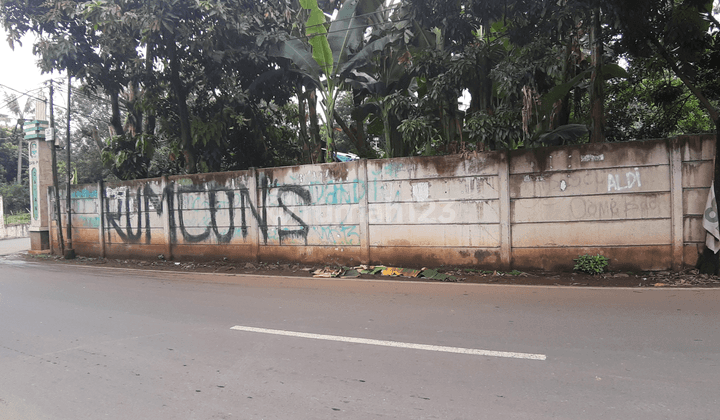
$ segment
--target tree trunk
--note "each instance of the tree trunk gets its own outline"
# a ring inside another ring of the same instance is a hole
[[[306,110],[306,94],[304,91],[302,82],[298,82],[297,86],[299,125],[300,128],[299,137],[301,143],[302,157],[302,163],[311,163],[310,144],[310,137],[308,132]]]
[[[98,148],[98,152],[102,152],[105,146],[105,144],[102,139],[101,140],[100,134],[97,128],[93,127],[88,134],[87,132],[86,135],[89,134],[90,136],[93,140]]]
[[[180,76],[180,61],[177,52],[177,46],[173,39],[169,44],[169,48],[170,68],[171,72],[170,81],[175,98],[177,102],[177,107],[180,129],[180,144],[185,157],[186,172],[190,173],[197,173],[197,168],[196,159],[192,147],[192,142],[190,122],[190,115],[187,103],[187,93]]]
[[[360,112],[353,112],[353,125],[351,126],[355,135],[358,140],[358,151],[361,156],[366,157],[368,153],[368,147],[366,143],[366,136],[364,124],[364,119],[362,117]],[[357,91],[353,91],[353,100],[354,106],[356,110],[361,106],[364,96]]]
[[[405,143],[401,133],[398,128],[401,122],[397,117],[393,115],[389,115],[389,124],[390,138],[392,145],[394,157],[401,157],[408,156],[410,152],[409,152],[407,144]]]
[[[571,99],[571,93],[569,92],[562,100],[557,116],[557,119],[555,128],[569,124],[571,107],[570,105]],[[565,52],[564,69],[563,74],[564,72],[563,82],[566,82],[575,77],[575,64],[572,53],[572,39],[567,44]]]
[[[471,100],[468,112],[473,113],[481,111],[484,112],[489,113],[493,106],[492,101],[493,91],[492,87],[493,83],[490,75],[491,67],[488,62],[488,58],[485,57],[481,59],[477,66],[478,78],[470,89]]]
[[[320,131],[317,113],[317,97],[314,87],[308,93],[308,106],[310,125],[311,145],[310,143],[311,163],[319,163],[323,161],[322,152],[321,148],[323,143],[320,135]]]
[[[337,111],[333,111],[335,121],[348,138],[354,143],[360,151],[360,143],[355,134],[347,125],[340,115],[339,115]]]
[[[325,101],[324,113],[325,115],[325,148],[326,146],[325,156],[326,162],[332,162],[336,160],[336,154],[334,125],[334,121],[336,93],[330,79],[326,82],[328,85]]]
[[[140,96],[140,91],[136,83],[132,82],[128,83],[127,91],[128,119],[125,129],[132,137],[139,135],[143,133],[143,129],[142,125],[143,121],[143,112],[141,108],[138,104]]]
[[[604,80],[602,75],[603,45],[601,28],[600,11],[599,7],[595,9],[593,16],[593,24],[591,29],[592,51],[592,63],[594,67],[591,76],[591,109],[592,129],[589,142],[594,143],[604,142],[604,127],[605,123],[604,112]]]
[[[148,42],[146,50],[145,89],[144,95],[147,100],[155,100],[155,88],[153,80],[153,74],[154,52],[152,48],[152,44]],[[148,135],[154,135],[156,126],[156,111],[152,109],[147,111],[145,122],[144,133]]]
[[[707,110],[710,117],[715,122],[715,130],[716,138],[715,151],[714,174],[713,178],[716,201],[719,197],[720,191],[720,145],[717,138],[720,134],[720,113],[697,86],[693,82],[687,74],[681,69],[672,53],[656,38],[648,37],[649,44],[653,45],[668,64],[674,73],[694,95],[703,107]],[[720,262],[718,256],[706,248],[703,253],[703,257],[698,261],[698,265],[702,273],[707,274],[718,274],[720,271]],[[720,223],[720,216],[717,221]]]
[[[123,126],[121,120],[119,102],[119,92],[115,91],[110,92],[110,97],[112,113],[110,124],[111,136],[119,136],[124,134]]]
[[[385,151],[386,155],[385,158],[392,158],[396,157],[395,155],[394,144],[392,140],[392,136],[390,123],[389,116],[389,110],[385,100],[381,99],[381,107],[383,127],[383,132],[385,144]]]

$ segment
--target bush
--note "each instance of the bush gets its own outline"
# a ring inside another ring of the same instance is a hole
[[[18,213],[20,214],[5,215],[5,225],[25,224],[29,224],[31,220],[30,219],[30,213]]]
[[[29,190],[27,185],[10,184],[0,183],[0,194],[3,198],[4,208],[5,206],[4,213],[9,214],[22,213],[29,212],[30,204]]]
[[[604,272],[609,263],[609,259],[601,255],[594,255],[584,254],[573,260],[576,263],[573,270],[584,272],[592,275],[599,274]]]

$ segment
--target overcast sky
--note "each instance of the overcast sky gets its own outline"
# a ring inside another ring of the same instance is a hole
[[[37,65],[37,59],[32,53],[34,39],[32,36],[23,38],[22,46],[16,43],[14,50],[7,44],[5,31],[0,31],[2,37],[0,44],[0,114],[6,114],[10,112],[6,105],[4,93],[20,95],[17,91],[27,92],[36,97],[42,88],[43,95],[48,98],[48,90],[44,82],[51,78],[58,79],[62,76],[57,73],[42,75]],[[24,106],[27,96],[20,100],[20,105]],[[58,95],[53,100],[57,102],[64,100]]]

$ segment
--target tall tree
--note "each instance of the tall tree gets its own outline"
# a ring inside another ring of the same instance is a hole
[[[438,134],[443,140],[435,146],[445,153],[456,152],[465,148],[465,120],[468,115],[459,108],[458,99],[465,92],[470,98],[469,114],[494,115],[496,106],[494,84],[491,73],[506,52],[498,38],[498,33],[492,29],[494,24],[502,19],[508,3],[503,1],[492,1],[482,2],[470,0],[452,1],[429,1],[407,0],[400,11],[402,18],[409,21],[407,32],[415,36],[418,49],[409,49],[411,55],[405,59],[410,65],[410,73],[416,77],[418,103],[410,112],[412,123],[403,125],[405,138],[410,141],[415,135],[408,131],[411,127],[426,127],[426,131]],[[426,139],[434,138],[434,134],[427,134]],[[430,148],[424,147],[426,154]],[[416,153],[413,149],[406,153]]]
[[[41,40],[36,47],[46,71],[65,69],[88,86],[108,95],[112,104],[112,115],[108,122],[113,130],[116,152],[125,151],[145,170],[128,170],[127,176],[147,176],[147,164],[161,136],[175,144],[175,159],[182,161],[187,172],[211,170],[222,167],[226,136],[216,136],[246,126],[245,121],[258,119],[250,133],[254,142],[263,142],[271,127],[263,123],[265,103],[275,102],[281,105],[288,101],[292,91],[292,78],[284,77],[284,71],[276,71],[253,90],[250,86],[267,70],[283,70],[264,53],[278,30],[289,24],[291,0],[221,0],[213,2],[198,2],[186,0],[161,0],[150,2],[127,0],[111,0],[104,2],[9,0],[2,3],[0,15],[11,40],[29,31],[41,34]],[[121,102],[127,104],[127,113],[121,113]],[[273,164],[262,160],[259,164]]]
[[[27,97],[24,107],[21,107],[18,96],[5,94],[4,95],[7,106],[16,118],[16,123],[13,130],[13,135],[16,136],[18,148],[17,155],[17,161],[16,184],[21,184],[22,180],[23,156],[24,122],[34,115],[34,107],[35,103],[33,98]]]
[[[326,161],[331,161],[335,146],[333,136],[333,126],[336,119],[335,104],[345,78],[353,69],[363,66],[377,53],[393,40],[393,35],[387,35],[366,43],[363,34],[381,12],[377,11],[382,5],[382,0],[347,0],[337,11],[336,17],[329,23],[323,11],[319,6],[317,0],[300,0],[303,11],[299,18],[303,28],[287,36],[278,44],[271,54],[291,60],[295,70],[312,82],[321,94],[326,127],[325,133],[326,153]]]
[[[542,40],[548,44],[547,51],[554,56],[554,63],[539,72],[545,74],[545,87],[539,85],[536,72],[536,84],[529,87],[537,99],[526,100],[525,109],[537,108],[535,119],[543,132],[551,131],[552,136],[543,133],[544,142],[548,143],[550,137],[554,137],[556,142],[576,131],[578,135],[586,135],[588,130],[579,125],[590,125],[590,142],[605,141],[604,127],[606,119],[604,107],[606,100],[604,93],[608,79],[628,76],[618,64],[619,57],[612,49],[605,46],[613,43],[618,34],[614,13],[605,1],[593,0],[564,0],[560,1],[544,0],[537,1],[517,0],[513,5],[509,32],[511,41],[523,46]]]
[[[637,57],[628,57],[627,62],[628,78],[617,83],[608,85],[607,96],[607,141],[624,141],[653,138],[664,138],[683,134],[710,133],[714,131],[714,125],[707,112],[700,104],[697,99],[669,69],[658,65],[656,60]]]
[[[713,14],[713,0],[638,0],[631,2],[614,0],[610,2],[623,35],[620,43],[632,56],[651,58],[676,75],[704,108],[715,125],[716,141],[716,152],[714,172],[714,188],[716,197],[720,197],[720,149],[717,137],[720,133],[720,109],[717,104],[720,99],[720,83],[717,78],[717,71],[720,67],[720,23]],[[714,263],[707,269],[717,274],[720,268],[717,254],[713,256]]]

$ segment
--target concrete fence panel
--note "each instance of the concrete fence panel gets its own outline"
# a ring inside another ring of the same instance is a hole
[[[500,265],[502,236],[500,227],[501,217],[500,193],[501,189],[500,172],[506,165],[501,153],[484,153],[466,157],[456,156],[368,161],[369,227],[371,255],[374,262],[392,265],[438,265],[455,263],[461,265]]]
[[[413,266],[462,266],[552,270],[572,268],[572,259],[584,253],[601,253],[611,259],[612,269],[661,270],[695,264],[705,236],[702,224],[713,168],[715,136],[685,136],[679,138],[626,143],[609,143],[506,152],[494,152],[438,157],[419,157],[270,168],[224,173],[177,176],[98,185],[72,186],[71,196],[73,245],[77,253],[122,258],[128,257],[192,259],[220,259],[352,264],[364,263]],[[57,225],[53,224],[51,238],[54,251],[58,249]],[[61,191],[62,223],[66,226],[64,195]]]

